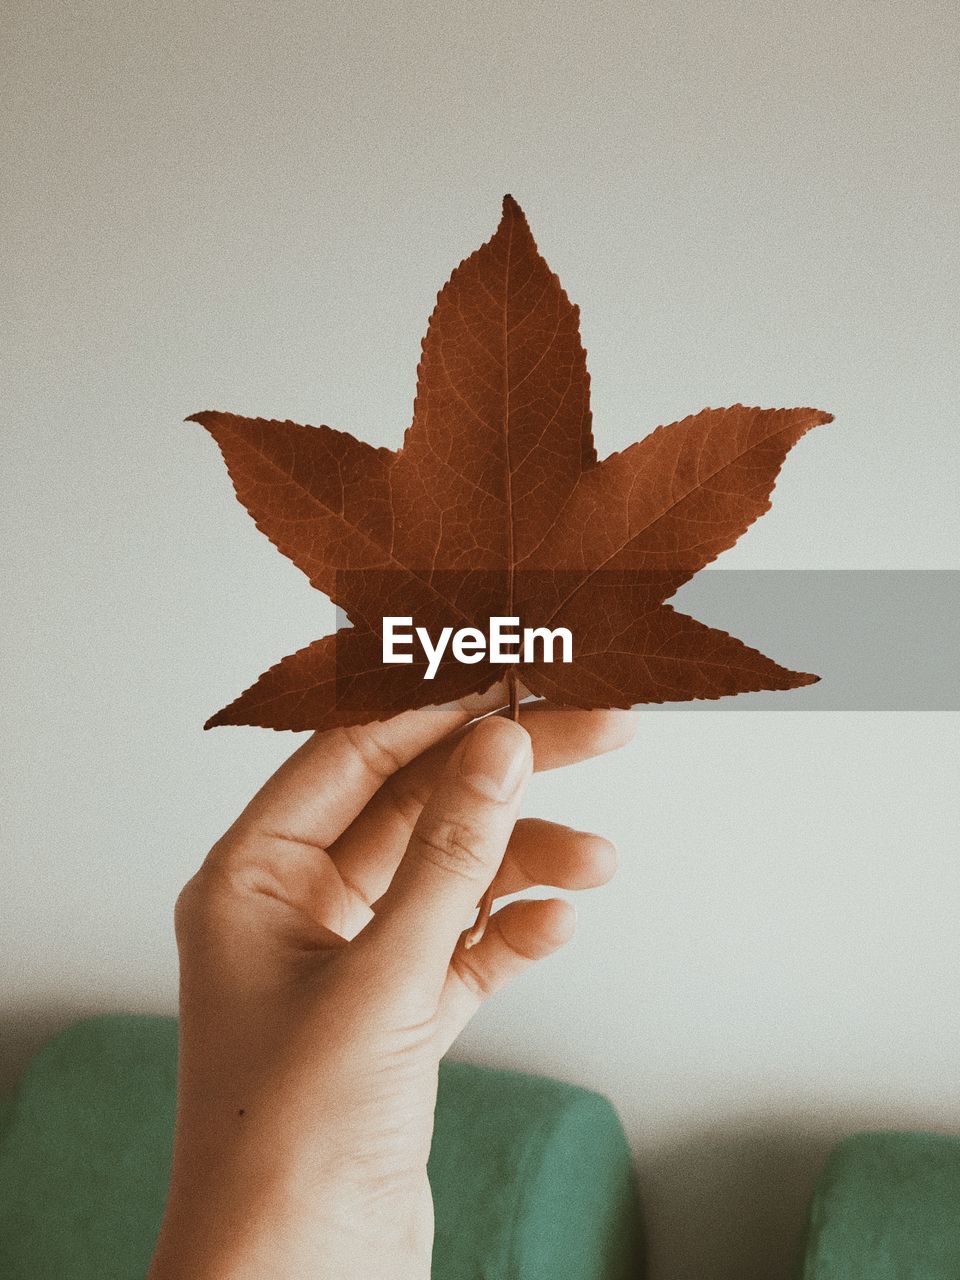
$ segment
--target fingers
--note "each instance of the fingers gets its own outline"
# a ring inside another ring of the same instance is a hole
[[[286,904],[300,915],[303,926],[319,926],[318,944],[352,939],[374,917],[370,905],[343,881],[329,854],[310,845],[269,837],[254,837],[247,853],[247,866],[235,869],[236,878],[249,890]],[[602,837],[539,819],[530,818],[517,821],[493,883],[497,898],[543,884],[572,891],[600,886],[610,879],[616,867],[616,849]]]
[[[521,718],[534,743],[536,770],[545,770],[567,765],[609,752],[628,743],[636,732],[637,718],[635,712],[615,709],[599,710],[586,710],[570,707],[560,707],[545,700],[521,706]]]
[[[316,734],[303,744],[259,791],[219,846],[232,847],[238,839],[257,833],[323,848],[333,843],[388,777],[433,745],[474,718],[504,706],[504,689],[498,685],[481,695],[474,695],[450,704],[404,713],[390,720]]]
[[[386,889],[406,847],[415,824],[438,777],[460,738],[438,743],[389,778],[344,833],[329,849],[342,877],[366,902],[375,902]],[[632,737],[636,723],[634,713],[619,711],[583,711],[541,703],[521,707],[521,723],[530,734],[536,771],[551,769],[608,752],[626,743]]]
[[[493,882],[495,895],[502,896],[523,891],[534,886],[545,885],[571,890],[589,889],[607,883],[616,869],[617,855],[612,843],[600,836],[579,831],[540,819],[529,818],[518,821],[511,836],[504,860]]]
[[[501,863],[517,814],[521,794],[533,768],[530,737],[520,725],[496,716],[480,721],[454,750],[415,825],[409,845],[374,918],[356,944],[382,962],[386,952],[390,970],[419,982],[422,993],[441,990],[455,945]]]
[[[576,914],[572,904],[560,899],[519,901],[509,904],[493,915],[481,940],[468,951],[459,946],[454,954],[440,1001],[439,1030],[442,1052],[446,1050],[484,1001],[537,961],[551,954],[572,938],[575,930]]]
[[[407,713],[385,722],[313,735],[271,778],[209,855],[206,863],[250,879],[249,888],[286,903],[325,931],[350,939],[370,920],[369,904],[379,899],[389,884],[430,791],[470,721],[504,706],[505,692],[498,685],[485,693],[443,706]],[[562,709],[541,703],[522,707],[522,718],[532,737],[536,768],[551,768],[612,749],[631,737],[634,717],[629,713]],[[576,888],[582,876],[597,876],[588,866],[597,849],[583,851],[581,866],[566,834],[551,841],[553,871],[542,858],[537,871],[523,870],[511,855],[496,891],[504,894],[537,882]],[[518,854],[529,863],[533,833],[520,828],[515,839]]]

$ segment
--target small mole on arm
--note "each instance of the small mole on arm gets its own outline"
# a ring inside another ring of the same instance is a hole
[[[245,1110],[244,1108],[240,1108],[237,1113],[240,1117],[241,1116],[245,1115]]]

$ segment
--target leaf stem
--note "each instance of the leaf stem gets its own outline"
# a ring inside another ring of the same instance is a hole
[[[511,666],[508,671],[508,682],[510,717],[515,722],[519,722],[520,718],[520,709],[519,680],[516,666]]]

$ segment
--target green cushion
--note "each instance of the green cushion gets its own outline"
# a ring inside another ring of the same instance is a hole
[[[801,1270],[802,1280],[957,1280],[960,1275],[960,1138],[926,1133],[878,1132],[857,1134],[840,1144],[830,1157],[818,1183],[810,1210],[806,1249]]]
[[[38,1053],[22,1077],[0,1132],[0,1275],[5,1280],[143,1280],[160,1220],[168,1171],[175,1096],[176,1023],[168,1018],[113,1016],[84,1021],[62,1033]],[[635,1280],[642,1274],[639,1211],[628,1150],[620,1124],[608,1102],[593,1093],[555,1081],[457,1063],[442,1064],[435,1133],[429,1168],[436,1209],[434,1280]]]

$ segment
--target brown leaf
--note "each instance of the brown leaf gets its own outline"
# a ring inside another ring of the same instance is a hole
[[[585,469],[595,464],[589,405],[589,379],[578,327],[579,313],[539,253],[520,207],[507,195],[498,231],[483,247],[461,263],[439,295],[423,344],[413,418],[392,472],[398,555],[407,562],[434,571],[511,570],[542,540],[545,517],[566,503]]]
[[[553,618],[562,614],[564,603],[599,573],[625,571],[651,581],[658,578],[664,583],[663,600],[729,546],[771,505],[769,497],[787,452],[809,429],[832,420],[832,415],[811,408],[765,409],[736,405],[725,409],[709,409],[657,430],[621,453],[612,455],[586,473],[556,519],[545,529],[543,539],[518,566],[519,573],[532,570],[540,608]],[[564,569],[556,601],[548,602],[541,582],[546,569]]]
[[[418,601],[418,591],[435,607],[435,591],[400,561],[393,550],[395,524],[390,485],[390,467],[396,455],[385,449],[376,449],[340,430],[246,417],[205,410],[187,419],[203,425],[218,442],[240,502],[247,508],[259,529],[306,574],[313,586],[337,601],[352,620],[365,620],[373,627],[390,607],[376,589],[389,584],[410,604]],[[346,600],[336,586],[339,572],[352,569],[349,580],[357,592]]]
[[[380,633],[384,616],[409,616],[433,635],[443,626],[485,628],[492,616],[519,616],[524,627],[567,626],[574,636],[574,662],[518,664],[519,679],[532,691],[572,705],[591,707],[718,697],[749,690],[793,688],[817,678],[786,670],[753,649],[664,605],[676,588],[733,543],[764,511],[786,453],[808,429],[832,419],[816,409],[712,408],[663,428],[598,464],[591,432],[588,377],[577,312],[537,249],[522,211],[508,195],[496,235],[460,265],[440,293],[423,344],[412,422],[397,453],[371,447],[338,430],[206,412],[194,416],[217,439],[240,499],[261,529],[356,625],[286,657],[208,724],[245,723],[292,729],[323,728],[378,719],[482,690],[505,676],[503,664],[461,664],[447,653],[433,679],[425,679],[427,664],[383,665]]]
[[[790,689],[817,682],[818,676],[790,671],[723,631],[709,627],[665,604],[634,616],[599,608],[585,593],[580,596],[580,607],[571,619],[578,642],[574,663],[524,664],[522,679],[530,691],[556,702],[583,707],[630,707],[637,704],[719,698],[749,691]]]
[[[501,677],[487,665],[471,667],[454,662],[444,663],[433,682],[424,681],[425,662],[387,667],[382,664],[380,635],[372,630],[347,627],[337,631],[288,656],[266,672],[234,702],[211,717],[205,726],[253,724],[295,731],[323,729],[389,718],[406,710],[453,700],[484,690]]]

